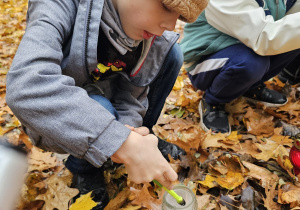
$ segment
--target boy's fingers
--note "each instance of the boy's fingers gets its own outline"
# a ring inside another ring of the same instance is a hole
[[[150,132],[148,128],[146,127],[140,127],[136,128],[133,130],[141,135],[145,136],[149,134]]]
[[[178,176],[176,172],[172,169],[169,170],[165,172],[164,172],[163,176],[159,177],[157,180],[163,185],[170,190],[171,188],[172,190],[173,185],[172,183],[177,180]]]
[[[173,182],[177,180],[178,178],[178,176],[176,172],[170,167],[170,169],[168,171],[164,172],[164,177],[171,182]]]
[[[172,182],[171,182],[168,180],[164,178],[160,179],[162,180],[158,180],[160,183],[168,189],[170,190],[174,187],[173,186]]]

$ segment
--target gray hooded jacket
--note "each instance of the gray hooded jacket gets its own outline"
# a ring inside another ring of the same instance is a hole
[[[131,131],[123,125],[141,126],[143,117],[148,107],[147,97],[148,86],[158,74],[169,51],[178,38],[178,35],[172,32],[166,32],[160,37],[156,37],[146,57],[133,76],[128,76],[124,71],[98,85],[108,93],[120,115],[119,121],[103,107],[88,96],[84,86],[91,83],[89,75],[97,66],[97,51],[98,33],[104,0],[29,0],[27,19],[27,27],[7,77],[7,93],[6,97],[7,103],[24,127],[26,127],[26,131],[36,145],[44,149],[60,153],[69,153],[80,158],[84,158],[94,165],[99,167],[117,150],[127,138]]]

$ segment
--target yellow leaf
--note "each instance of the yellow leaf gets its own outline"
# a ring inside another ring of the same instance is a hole
[[[237,187],[243,183],[244,182],[244,178],[242,174],[243,173],[237,173],[229,171],[226,175],[227,176],[219,176],[216,180],[217,183],[224,188],[231,190]]]
[[[232,131],[231,134],[225,139],[228,140],[226,139],[239,143],[239,140],[242,139],[242,135],[240,135],[236,132],[238,131]]]
[[[173,90],[179,90],[184,87],[183,77],[182,76],[178,76],[173,88]]]
[[[91,195],[92,191],[88,193],[79,197],[80,198],[76,199],[76,202],[72,204],[70,208],[68,209],[71,210],[78,210],[87,209],[85,210],[91,209],[97,205],[98,204],[94,201],[92,199]]]
[[[203,181],[194,181],[196,182],[208,187],[208,188],[212,188],[217,186],[217,182],[216,184],[215,180],[216,182],[216,178],[210,175],[206,175],[205,180]]]

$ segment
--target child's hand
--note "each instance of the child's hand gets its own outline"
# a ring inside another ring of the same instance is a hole
[[[129,125],[125,125],[125,126],[133,131],[137,132],[138,133],[143,136],[145,136],[149,134],[150,132],[148,128],[143,126],[141,127],[136,128]]]
[[[169,189],[173,188],[172,187],[172,182],[177,180],[177,174],[162,155],[157,146],[158,145],[158,141],[157,137],[151,134],[145,135],[144,136],[136,132],[132,131],[127,139],[111,158],[114,162],[123,163],[127,169],[128,175],[131,180],[136,183],[142,183],[151,182],[154,178],[158,181],[163,185]]]

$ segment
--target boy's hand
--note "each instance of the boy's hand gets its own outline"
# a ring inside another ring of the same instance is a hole
[[[158,145],[158,141],[157,137],[151,134],[145,135],[144,136],[134,131],[132,131],[125,142],[123,144],[115,153],[111,158],[114,162],[123,163],[127,169],[128,175],[131,180],[136,183],[142,183],[151,182],[154,178],[158,181],[163,185],[169,189],[172,189],[172,182],[177,180],[177,174],[162,155],[157,146]]]
[[[136,128],[129,125],[125,125],[125,126],[133,131],[137,132],[138,133],[143,136],[145,136],[149,134],[150,132],[148,128],[143,126],[141,127]]]

